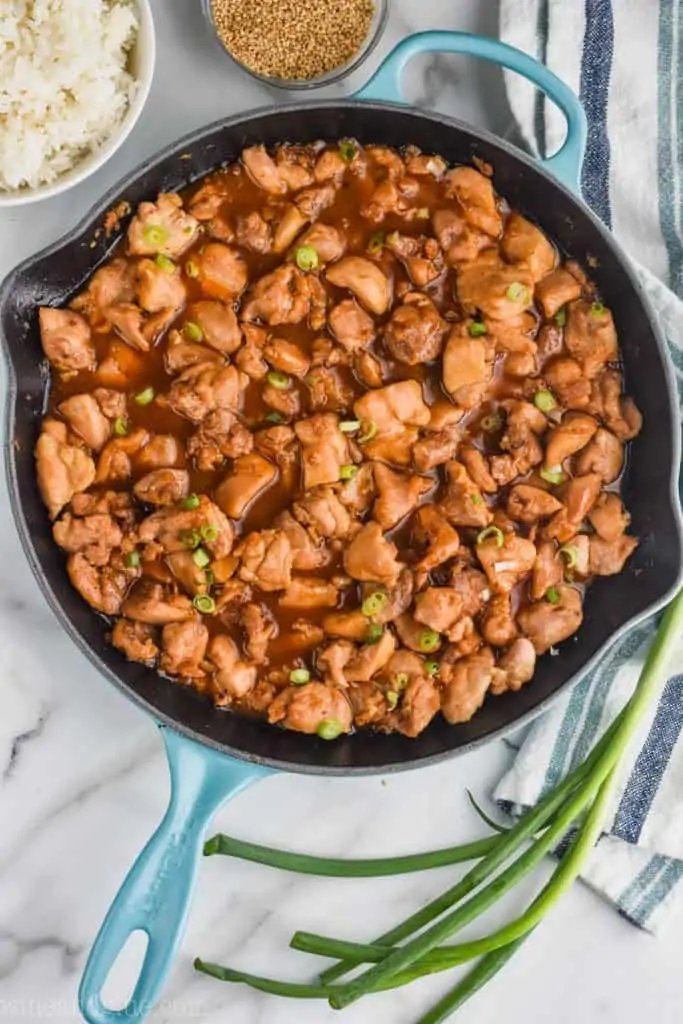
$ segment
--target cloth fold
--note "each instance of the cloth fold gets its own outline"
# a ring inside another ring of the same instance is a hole
[[[501,39],[539,58],[579,94],[588,118],[588,150],[582,173],[582,196],[633,258],[668,345],[681,400],[683,393],[683,15],[683,0],[655,0],[639,5],[626,0],[587,0],[569,4],[564,0],[501,0]],[[683,673],[683,638],[659,703],[642,727],[624,761],[623,775],[611,809],[607,831],[594,850],[582,878],[636,925],[656,934],[683,905]],[[631,695],[656,628],[652,621],[637,627],[605,654],[596,668],[527,731],[513,765],[495,790],[495,799],[514,815],[535,804],[585,757]],[[558,150],[566,130],[561,113],[516,75],[506,72],[507,95],[520,132],[533,152],[543,156]]]

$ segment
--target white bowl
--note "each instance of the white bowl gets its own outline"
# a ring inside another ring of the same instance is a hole
[[[155,32],[149,0],[136,0],[139,16],[139,26],[136,41],[129,54],[128,69],[137,82],[136,93],[123,119],[110,138],[97,149],[85,155],[74,167],[60,175],[55,181],[35,188],[21,188],[14,191],[0,191],[0,209],[27,204],[55,196],[66,191],[84,180],[106,163],[126,139],[137,121],[148,97],[153,77],[156,51]]]

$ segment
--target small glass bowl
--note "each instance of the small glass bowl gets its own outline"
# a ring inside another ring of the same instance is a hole
[[[312,79],[288,79],[263,75],[251,69],[236,57],[232,53],[223,43],[216,29],[213,19],[211,0],[202,0],[201,4],[203,12],[210,28],[222,52],[238,67],[254,79],[266,85],[285,90],[298,91],[310,90],[327,86],[342,80],[357,70],[376,47],[386,26],[389,12],[389,0],[375,0],[375,10],[372,21],[366,37],[358,51],[344,64]]]

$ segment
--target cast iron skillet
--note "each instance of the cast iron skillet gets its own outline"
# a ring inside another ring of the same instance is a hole
[[[166,816],[126,879],[93,947],[80,990],[81,1013],[92,1024],[142,1020],[156,999],[182,934],[204,829],[215,809],[230,795],[273,769],[338,775],[393,771],[429,764],[464,751],[532,717],[594,665],[609,644],[671,598],[681,581],[681,522],[676,483],[679,460],[678,408],[664,347],[633,270],[605,229],[574,195],[585,141],[585,118],[576,97],[560,80],[527,56],[496,41],[462,34],[431,32],[401,42],[354,101],[303,103],[259,111],[217,123],[182,139],[120,182],[70,235],[13,271],[0,290],[0,327],[9,365],[7,470],[11,500],[22,542],[35,576],[63,626],[99,671],[161,723],[171,766],[172,794]],[[71,588],[36,485],[32,452],[39,430],[47,382],[37,326],[36,306],[62,303],[78,290],[117,240],[94,235],[106,212],[123,197],[133,206],[162,192],[181,188],[254,143],[300,142],[347,137],[399,147],[410,142],[457,163],[469,163],[475,154],[494,165],[496,188],[516,207],[530,216],[568,253],[591,266],[591,274],[615,316],[625,367],[627,388],[644,414],[644,430],[633,444],[623,492],[641,543],[624,574],[595,581],[586,598],[584,623],[577,637],[561,646],[560,657],[541,659],[533,683],[518,693],[490,699],[470,723],[453,728],[440,718],[416,739],[362,733],[330,743],[216,710],[188,689],[170,683],[142,665],[131,663],[104,641],[105,625]],[[496,138],[447,118],[382,102],[400,102],[400,75],[410,56],[425,51],[463,52],[495,61],[530,78],[562,109],[568,120],[568,138],[561,151],[542,166]],[[131,931],[147,931],[149,942],[141,974],[128,1007],[114,1012],[103,1006],[99,994],[111,966]]]

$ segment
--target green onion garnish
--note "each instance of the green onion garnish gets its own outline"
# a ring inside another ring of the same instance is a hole
[[[568,569],[573,569],[577,567],[579,551],[577,547],[573,545],[565,545],[559,548],[559,555],[562,556],[566,563]]]
[[[480,337],[487,334],[487,329],[485,324],[479,321],[473,321],[468,326],[468,332],[471,337]]]
[[[596,317],[600,317],[605,313],[606,309],[603,303],[597,301],[592,303],[590,311],[592,316]]]
[[[158,254],[155,258],[155,263],[159,269],[168,274],[173,274],[176,268],[174,262],[168,257],[162,254]]]
[[[377,432],[377,425],[374,420],[368,420],[362,425],[363,433],[357,437],[356,441],[360,444],[366,443],[376,436]]]
[[[397,692],[392,690],[388,690],[385,694],[386,701],[390,710],[394,710],[398,704],[399,696]]]
[[[192,341],[200,342],[204,339],[204,335],[200,325],[192,321],[188,321],[184,324],[183,331],[187,338]]]
[[[137,550],[134,550],[125,555],[125,563],[127,567],[139,567],[141,559],[140,554]]]
[[[291,671],[289,675],[289,681],[295,685],[302,685],[310,681],[310,673],[308,669],[302,668],[298,668]]]
[[[163,226],[154,224],[148,224],[143,227],[142,232],[143,239],[149,246],[159,247],[163,246],[168,240],[168,232]]]
[[[193,261],[188,261],[185,265],[185,269],[188,276],[192,278],[197,278],[199,275],[199,268],[197,264]]]
[[[535,406],[542,412],[545,413],[549,412],[557,406],[557,403],[553,395],[549,390],[541,389],[535,393],[533,401]]]
[[[502,530],[496,525],[490,525],[479,532],[476,539],[476,544],[479,545],[491,538],[493,538],[497,547],[502,547],[504,543],[504,535]]]
[[[421,631],[418,642],[419,649],[424,652],[432,652],[438,649],[441,643],[441,634],[430,628],[427,627]]]
[[[346,163],[351,163],[358,152],[358,147],[356,143],[351,140],[347,139],[341,141],[339,147],[339,154],[342,160]]]
[[[218,538],[220,534],[219,528],[212,524],[206,524],[200,527],[201,536],[203,540],[209,543],[215,542]]]
[[[507,288],[506,297],[512,302],[521,301],[524,306],[529,305],[531,300],[529,289],[523,284],[519,282],[514,282]]]
[[[376,591],[372,593],[362,602],[361,609],[363,615],[369,618],[381,612],[386,606],[388,602],[388,595],[382,591]]]
[[[551,485],[559,485],[564,482],[565,476],[563,472],[560,468],[552,469],[546,469],[544,468],[540,470],[540,477]]]
[[[483,499],[480,495],[476,494],[470,494],[469,497],[473,504],[478,506],[483,504]]]
[[[493,413],[483,418],[481,422],[481,426],[484,431],[488,433],[496,432],[500,430],[503,424],[503,420],[499,414]]]
[[[324,719],[318,726],[316,731],[318,736],[325,740],[333,740],[340,736],[344,731],[342,724],[336,719]]]
[[[267,381],[275,388],[279,390],[285,390],[290,388],[291,384],[291,378],[287,375],[279,371],[270,370],[267,375]]]
[[[351,480],[357,475],[359,470],[357,465],[353,464],[347,464],[340,467],[339,476],[341,480]]]
[[[195,493],[191,493],[183,502],[183,507],[187,510],[193,510],[199,507],[200,503],[200,497]]]
[[[284,417],[278,411],[272,411],[265,416],[265,420],[272,423],[279,424],[283,422]]]
[[[341,421],[339,425],[339,429],[344,433],[354,433],[360,429],[361,425],[360,420],[348,420],[346,421]]]
[[[417,219],[421,219],[425,220],[429,219],[430,215],[429,209],[426,206],[415,211],[415,216]]]
[[[209,595],[205,594],[195,596],[192,603],[196,610],[204,614],[213,614],[216,609],[216,601]]]
[[[376,231],[371,236],[368,242],[367,248],[367,252],[374,255],[382,251],[386,238],[384,231]]]
[[[127,435],[129,431],[129,427],[128,420],[123,417],[118,417],[114,420],[113,427],[113,431],[116,436],[122,437]]]
[[[185,529],[180,531],[179,538],[182,544],[192,550],[193,550],[199,546],[201,542],[201,538],[198,532],[192,529]]]
[[[546,592],[545,597],[548,602],[554,605],[558,604],[560,600],[560,594],[558,590],[555,586],[551,586]]]
[[[400,693],[407,686],[409,681],[409,677],[407,673],[403,672],[400,672],[395,675],[395,682],[396,688]]]
[[[136,403],[141,406],[145,406],[151,403],[155,397],[155,392],[154,388],[150,386],[145,389],[133,397]]]
[[[364,641],[368,644],[373,644],[378,642],[381,638],[383,634],[383,627],[377,623],[369,623]]]
[[[562,307],[558,312],[555,317],[555,321],[557,325],[562,328],[566,325],[567,319],[567,312],[566,307]]]
[[[310,245],[302,245],[297,248],[295,252],[295,261],[299,269],[303,271],[310,271],[315,269],[319,263],[318,253],[314,247]]]
[[[209,565],[211,561],[211,557],[203,548],[199,547],[194,552],[192,557],[195,564],[198,568],[202,569]]]
[[[426,674],[433,677],[437,675],[439,671],[439,663],[436,661],[427,661],[424,663],[424,667]]]

